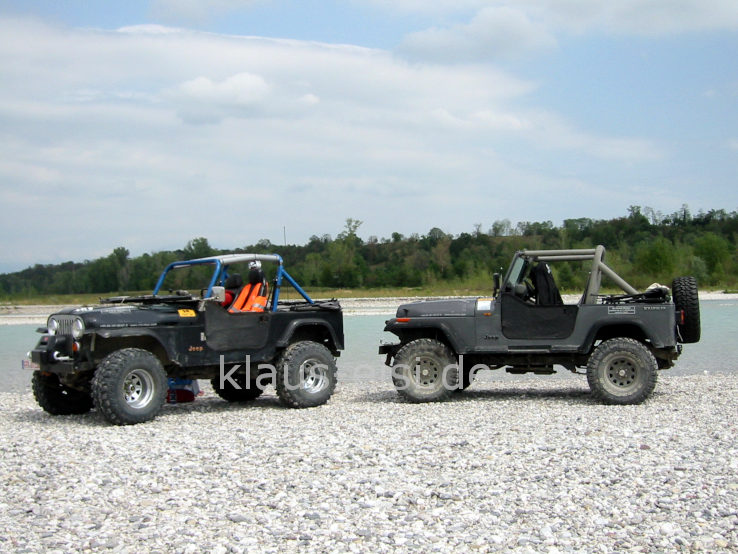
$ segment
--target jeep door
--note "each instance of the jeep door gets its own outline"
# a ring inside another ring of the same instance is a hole
[[[268,339],[271,320],[271,312],[253,312],[229,313],[220,305],[213,303],[207,303],[205,313],[205,331],[207,346],[213,351],[220,353],[232,351],[258,351],[266,345]]]

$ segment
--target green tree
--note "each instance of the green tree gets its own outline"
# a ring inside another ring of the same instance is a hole
[[[643,242],[636,246],[635,261],[636,267],[640,273],[646,276],[646,280],[661,279],[668,278],[673,272],[675,263],[674,258],[674,251],[673,244],[667,239],[663,237],[658,237],[653,240]]]
[[[186,245],[183,251],[184,259],[188,260],[212,256],[215,252],[213,248],[209,244],[208,239],[203,237],[199,237],[189,241]]]
[[[732,251],[734,252],[728,240],[712,232],[708,232],[695,240],[694,245],[695,254],[701,258],[706,263],[708,271],[713,277],[723,275],[725,271],[725,265],[729,259]]]

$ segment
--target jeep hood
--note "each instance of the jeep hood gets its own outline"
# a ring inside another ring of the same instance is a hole
[[[87,329],[103,329],[137,327],[148,327],[160,325],[175,324],[188,320],[192,321],[196,319],[196,313],[191,306],[166,304],[141,305],[137,304],[111,305],[74,307],[63,309],[51,315],[54,316],[76,316],[83,320]]]

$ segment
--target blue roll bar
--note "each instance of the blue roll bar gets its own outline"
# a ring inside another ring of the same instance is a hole
[[[218,280],[226,278],[228,266],[233,263],[257,261],[277,262],[277,270],[275,280],[275,288],[273,293],[271,311],[276,311],[283,279],[287,281],[309,304],[315,303],[283,267],[283,259],[277,254],[266,255],[252,254],[229,254],[204,258],[172,262],[162,272],[153,291],[155,297],[160,291],[168,272],[174,269],[199,265],[216,265],[204,298],[209,298],[212,294],[212,290]]]

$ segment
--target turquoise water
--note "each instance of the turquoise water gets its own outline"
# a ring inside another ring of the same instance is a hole
[[[738,301],[701,301],[702,339],[698,344],[684,345],[684,351],[674,368],[668,370],[668,374],[681,375],[704,373],[738,373]],[[389,381],[389,369],[383,363],[383,358],[376,353],[381,341],[394,342],[394,336],[383,332],[384,322],[388,316],[346,316],[344,320],[346,349],[338,360],[339,378],[342,382],[371,381]],[[24,391],[30,389],[30,371],[20,369],[21,361],[38,340],[37,325],[2,325],[0,329],[0,369],[4,377],[4,391]],[[489,373],[495,379],[505,379],[508,375],[501,371]],[[568,371],[562,370],[556,375],[569,375]],[[551,377],[528,376],[532,378],[557,378]]]

